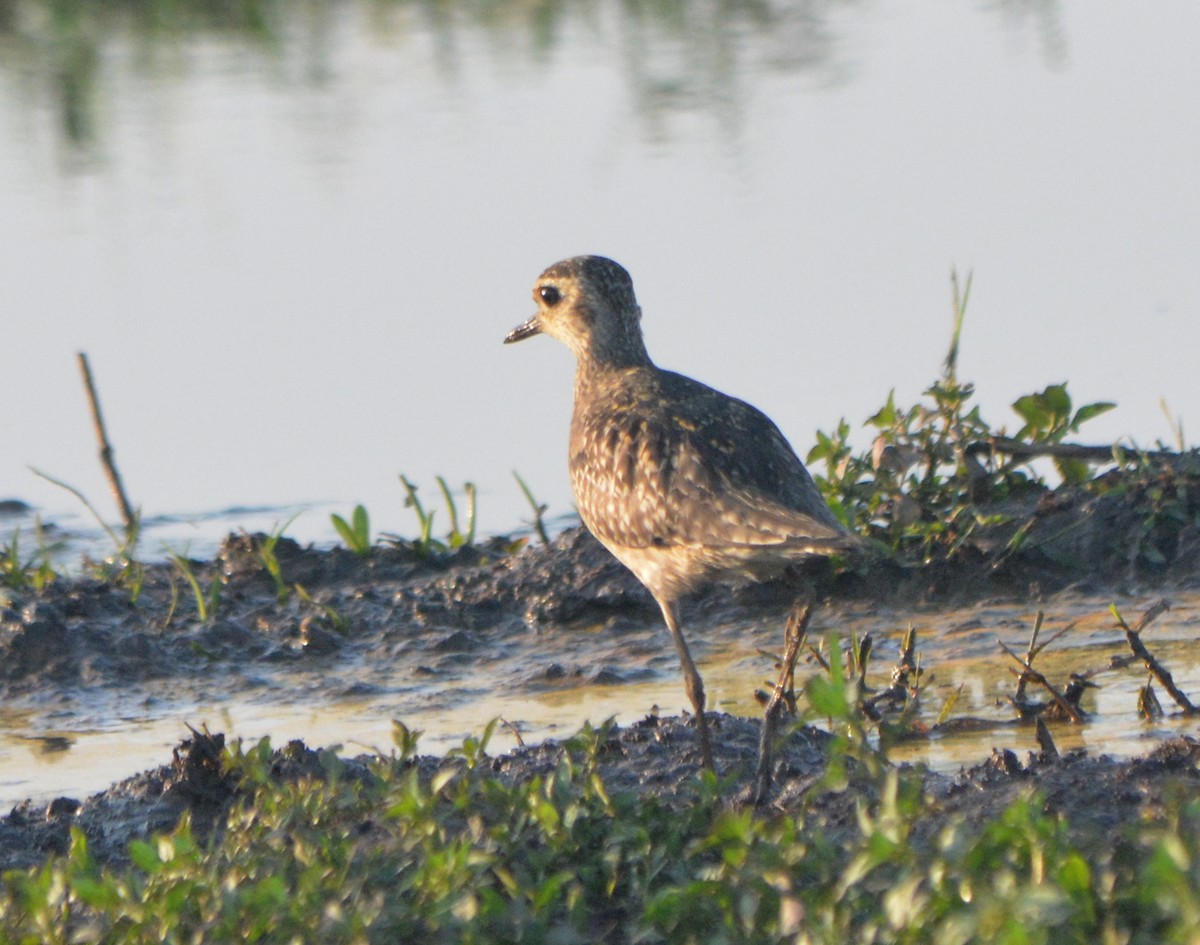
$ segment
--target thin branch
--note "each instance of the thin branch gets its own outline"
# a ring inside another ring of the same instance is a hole
[[[1038,652],[1037,641],[1044,619],[1044,611],[1039,609],[1036,614],[1034,623],[1032,628],[1024,662],[1026,666],[1031,666]],[[1019,677],[1014,700],[1020,702],[1024,697],[1024,693],[1028,678],[1024,673]]]
[[[1110,609],[1117,621],[1117,625],[1124,633],[1133,653],[1142,661],[1146,667],[1159,681],[1177,704],[1188,714],[1195,714],[1200,711],[1176,685],[1171,674],[1146,648],[1140,637],[1141,632],[1163,613],[1169,609],[1169,603],[1163,599],[1147,610],[1133,627],[1129,626],[1113,605]]]
[[[1138,457],[1153,461],[1178,462],[1185,453],[1168,450],[1141,450],[1123,447],[1119,444],[1107,446],[1095,446],[1067,443],[1031,443],[1004,436],[995,436],[967,444],[962,450],[966,456],[1001,453],[1018,460],[1032,459],[1043,456],[1058,459],[1077,460],[1096,464],[1117,463],[1122,461],[1122,457]]]
[[[1023,668],[1020,673],[1009,668],[1019,678],[1026,678],[1031,682],[1041,686],[1048,692],[1055,702],[1073,723],[1080,724],[1083,720],[1077,708],[1073,705],[1051,685],[1041,673],[1033,669],[1031,665],[1002,642],[998,643],[1001,649]]]
[[[754,801],[756,806],[761,805],[766,799],[772,783],[771,760],[774,736],[785,705],[794,706],[794,677],[795,665],[806,635],[812,609],[809,602],[798,600],[789,617],[785,631],[785,651],[781,663],[780,673],[772,694],[765,708],[761,732]]]
[[[1050,732],[1042,717],[1038,716],[1036,720],[1036,738],[1043,755],[1043,759],[1047,761],[1057,761],[1061,757]]]
[[[1029,459],[1046,456],[1058,459],[1082,460],[1086,462],[1101,463],[1114,462],[1114,448],[1110,446],[1091,446],[1063,443],[1027,443],[1013,438],[997,436],[968,444],[964,449],[965,454],[973,456],[982,453],[1001,453],[1020,459]]]
[[[502,717],[501,716],[500,721],[503,726],[510,731],[515,738],[518,747],[525,747],[525,743],[520,731],[519,726]]]
[[[119,550],[124,546],[121,540],[80,490],[33,467],[28,467],[35,475],[71,493],[80,501],[96,520]]]
[[[124,522],[128,542],[132,541],[137,529],[137,517],[125,493],[120,476],[115,464],[113,448],[109,440],[92,374],[86,353],[78,352],[78,360],[88,398],[96,436],[100,446],[99,456],[109,482],[110,488]]]

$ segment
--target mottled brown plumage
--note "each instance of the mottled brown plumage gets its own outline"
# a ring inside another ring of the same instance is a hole
[[[539,311],[505,338],[506,344],[543,332],[567,344],[577,359],[569,464],[576,501],[584,525],[644,584],[659,603],[681,659],[689,696],[697,713],[705,762],[712,768],[702,684],[680,629],[677,603],[682,596],[710,582],[771,577],[803,557],[854,550],[859,543],[831,513],[804,466],[773,422],[757,409],[684,376],[655,367],[644,347],[640,325],[641,314],[628,273],[611,259],[583,255],[559,262],[541,273],[533,292]]]

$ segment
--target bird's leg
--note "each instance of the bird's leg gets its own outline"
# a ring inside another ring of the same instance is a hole
[[[692,704],[696,716],[703,760],[708,769],[716,773],[712,752],[707,721],[705,714],[705,693],[702,679],[693,661],[688,647],[679,625],[676,603],[659,601],[666,623],[674,641],[680,660],[687,693]]]

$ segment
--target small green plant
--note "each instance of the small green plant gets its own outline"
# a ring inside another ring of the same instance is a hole
[[[118,585],[124,587],[129,594],[131,604],[137,605],[145,585],[146,567],[141,561],[131,560],[125,566],[117,579]]]
[[[168,549],[168,556],[191,590],[195,604],[198,618],[203,623],[208,623],[215,618],[220,601],[222,584],[219,575],[214,575],[210,580],[208,590],[204,590],[195,568],[195,564],[183,554],[177,553]],[[170,611],[174,612],[174,601]]]
[[[1004,523],[1006,516],[986,509],[1025,490],[1046,490],[1046,482],[1034,473],[1027,458],[1007,462],[988,445],[1005,432],[984,421],[977,404],[971,404],[975,387],[959,378],[957,365],[971,279],[961,291],[956,276],[952,276],[953,330],[941,377],[923,393],[926,400],[907,408],[897,406],[893,390],[884,406],[865,422],[875,432],[871,449],[857,454],[850,445],[850,426],[843,418],[833,433],[819,432],[807,461],[824,464],[824,474],[814,476],[828,503],[849,527],[924,561],[956,556],[980,527]],[[1021,398],[1012,406],[1025,422],[1016,439],[1036,445],[1057,444],[1087,421],[1113,408],[1112,403],[1098,402],[1074,409],[1064,383]],[[1078,460],[1055,458],[1064,480],[1073,483],[1086,479],[1088,467]]]
[[[39,517],[35,521],[35,531],[38,541],[38,551],[23,560],[20,548],[20,529],[14,529],[10,542],[0,548],[0,584],[12,590],[21,590],[27,587],[40,591],[59,577],[53,563],[54,554],[60,549],[63,542],[48,542]]]
[[[450,530],[444,542],[433,537],[433,526],[434,510],[426,511],[418,495],[418,487],[401,474],[399,478],[406,493],[405,507],[413,508],[418,519],[419,536],[410,543],[413,549],[421,558],[473,545],[475,537],[476,515],[476,488],[470,481],[464,485],[464,493],[467,499],[467,516],[465,532],[460,529],[458,509],[451,492],[443,477],[437,476],[436,480],[445,502],[450,520]],[[391,540],[400,541],[394,536],[388,536]]]
[[[368,513],[363,504],[357,504],[353,511],[350,523],[337,514],[331,514],[331,522],[349,550],[360,557],[369,557],[372,548]]]
[[[434,540],[432,536],[432,526],[434,513],[432,510],[427,514],[417,494],[417,487],[402,474],[399,478],[406,493],[405,507],[413,508],[418,519],[419,529],[418,538],[413,541],[414,548],[421,556],[427,556],[437,550],[443,550],[444,546]]]
[[[464,546],[469,546],[474,543],[476,519],[476,489],[473,483],[467,481],[464,485],[464,491],[467,501],[467,527],[465,533],[460,531],[457,507],[450,490],[444,478],[439,475],[436,479],[446,505],[451,524],[447,542],[451,550]]]
[[[860,646],[852,645],[849,653],[851,665],[848,672],[838,637],[832,634],[826,638],[823,661],[825,672],[811,675],[803,686],[808,706],[806,714],[810,720],[825,722],[835,737],[825,782],[834,790],[844,789],[846,776],[845,761],[854,759],[864,764],[871,773],[877,774],[887,759],[872,745],[868,732],[869,720],[863,711],[862,700],[865,682],[865,654]]]
[[[519,474],[514,470],[513,475],[533,513],[533,520],[527,523],[535,530],[542,544],[548,545],[550,541],[547,532],[544,521],[544,515],[548,509],[547,505],[536,500],[530,488]]]
[[[133,514],[132,521],[122,537],[104,520],[83,493],[73,486],[31,467],[31,471],[36,475],[72,494],[80,501],[108,536],[113,545],[114,553],[108,560],[91,565],[96,577],[129,591],[131,602],[136,604],[144,587],[145,567],[133,557],[140,534],[140,511]]]
[[[19,530],[14,529],[12,537],[8,544],[0,548],[0,574],[3,578],[4,585],[13,590],[20,590],[30,583],[29,573],[32,566],[32,559],[23,562],[20,551]]]
[[[499,718],[493,718],[488,722],[480,736],[468,736],[461,747],[450,749],[446,757],[463,757],[468,770],[474,769],[487,759],[486,751],[499,722]]]
[[[289,595],[290,588],[282,573],[282,568],[276,553],[276,548],[285,531],[298,516],[294,515],[284,523],[275,527],[270,534],[254,538],[255,552],[264,569],[271,578],[275,586],[277,598],[280,603],[286,601]]]
[[[423,733],[421,730],[411,729],[401,721],[393,719],[392,728],[392,736],[394,744],[399,753],[398,760],[402,762],[407,762],[416,757],[419,740]]]
[[[1115,403],[1099,402],[1085,405],[1072,412],[1072,401],[1065,383],[1047,386],[1042,392],[1021,397],[1011,405],[1026,423],[1016,435],[1017,439],[1037,443],[1059,443],[1069,434],[1078,432],[1083,423],[1115,408]],[[1080,460],[1056,457],[1054,462],[1065,483],[1082,484],[1090,477],[1090,466]]]

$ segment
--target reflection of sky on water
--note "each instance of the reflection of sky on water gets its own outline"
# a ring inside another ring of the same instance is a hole
[[[0,31],[0,226],[6,248],[0,372],[13,399],[1,422],[0,493],[71,513],[75,500],[27,473],[31,463],[108,505],[74,362],[75,350],[89,351],[128,490],[149,516],[246,506],[366,502],[378,530],[414,532],[395,474],[404,471],[433,500],[435,474],[478,483],[482,531],[510,530],[528,511],[510,471],[517,468],[555,515],[571,508],[564,458],[571,371],[568,355],[550,342],[505,351],[499,339],[530,312],[529,284],[544,265],[575,251],[604,251],[632,269],[655,358],[764,407],[802,451],[843,416],[859,424],[895,389],[909,403],[936,376],[949,332],[949,268],[975,271],[960,372],[977,383],[985,418],[1011,424],[1014,397],[1067,378],[1078,402],[1112,398],[1121,408],[1084,428],[1083,440],[1170,438],[1158,397],[1186,420],[1196,412],[1193,325],[1200,306],[1194,263],[1200,243],[1199,138],[1190,95],[1200,69],[1189,40],[1200,11],[1184,3],[1157,7],[1153,17],[1122,3],[789,5],[621,4],[491,5],[486,15],[398,2],[269,6],[262,28],[144,26],[127,12],[50,31],[29,0]],[[304,537],[331,536],[324,504],[295,525]]]
[[[311,746],[340,744],[344,753],[390,748],[392,718],[423,732],[422,751],[445,753],[498,717],[515,725],[529,743],[572,735],[586,722],[632,724],[653,711],[676,715],[687,703],[665,629],[653,626],[586,633],[561,627],[512,639],[496,652],[484,650],[431,675],[414,669],[437,656],[420,646],[381,661],[340,655],[327,660],[273,661],[228,666],[217,688],[211,678],[135,681],[117,690],[66,690],[28,705],[0,706],[0,810],[24,797],[84,796],[138,770],[162,764],[186,733],[185,722],[253,741],[268,734],[276,745],[301,737]],[[996,646],[998,639],[1023,655],[1033,619],[1023,605],[994,603],[951,610],[909,608],[903,618],[863,605],[818,610],[809,634],[815,643],[831,631],[875,637],[867,683],[886,687],[908,620],[918,627],[917,652],[924,672],[919,717],[930,726],[961,685],[949,718],[1006,721],[1015,717],[1008,700],[1016,688],[1012,662]],[[1109,657],[1129,652],[1107,616],[1108,598],[1063,594],[1046,599],[1042,642],[1073,621],[1075,626],[1039,654],[1034,666],[1061,690],[1070,672],[1091,672],[1098,687],[1084,696],[1087,725],[1054,724],[1051,731],[1061,752],[1080,748],[1124,758],[1142,754],[1170,736],[1196,734],[1196,721],[1180,714],[1160,686],[1155,686],[1167,717],[1148,723],[1137,716],[1137,690],[1147,679],[1140,666],[1108,671]],[[695,624],[693,641],[713,710],[751,717],[761,713],[752,693],[775,675],[771,654],[780,650],[783,620],[762,616],[714,627]],[[893,759],[924,762],[945,773],[985,760],[993,747],[1012,749],[1022,758],[1037,747],[1033,726],[1003,725],[897,746]],[[1200,594],[1174,594],[1173,608],[1148,627],[1144,640],[1193,700],[1200,698],[1200,664],[1195,660]],[[511,728],[498,726],[491,749],[500,753],[516,744]],[[1136,620],[1150,599],[1120,600],[1125,618]],[[561,663],[567,674],[551,681],[541,672],[548,663]],[[71,739],[66,751],[47,751],[45,738]],[[803,659],[797,672],[798,686],[818,669]],[[607,685],[591,681],[598,668],[610,668]],[[974,629],[954,634],[951,628],[968,624]],[[1047,698],[1033,685],[1030,699]]]
[[[104,554],[104,539],[71,497],[27,472],[30,464],[83,489],[103,511],[110,507],[75,366],[74,352],[89,351],[127,487],[151,526],[142,553],[158,557],[165,546],[199,555],[231,529],[272,530],[301,510],[288,535],[332,539],[327,515],[365,501],[375,530],[415,533],[396,475],[404,471],[436,507],[434,474],[479,484],[481,531],[512,530],[529,512],[510,471],[516,467],[556,517],[571,509],[564,457],[572,370],[567,354],[549,341],[505,351],[499,339],[530,312],[529,286],[541,267],[572,252],[608,252],[632,269],[655,358],[756,403],[773,416],[802,452],[841,416],[859,424],[895,390],[908,403],[936,376],[949,332],[949,268],[976,274],[960,363],[992,423],[1011,423],[1015,396],[1067,379],[1078,403],[1112,398],[1121,408],[1084,428],[1084,441],[1170,438],[1157,400],[1194,419],[1200,144],[1192,90],[1200,86],[1195,4],[1088,2],[798,4],[596,3],[455,5],[381,2],[235,5],[264,15],[260,22],[206,23],[197,3],[161,5],[189,17],[187,24],[137,20],[134,7],[100,2],[55,5],[78,19],[47,20],[48,3],[20,0],[0,8],[0,372],[9,398],[0,418],[0,493],[39,505],[93,554]],[[684,699],[671,662],[652,682],[476,702],[423,722],[414,702],[320,704],[120,705],[6,718],[0,748],[3,796],[87,791],[167,757],[185,716],[240,734],[387,746],[390,712],[429,730],[426,748],[445,749],[496,713],[522,720],[537,737],[620,712],[677,711]],[[928,712],[965,681],[964,708],[984,713],[1011,681],[988,633],[938,636],[951,614],[923,629],[922,653],[939,674]],[[1129,710],[1136,678],[1127,674],[1091,696],[1103,720],[1080,735],[1090,749],[1130,753],[1176,724],[1142,725]],[[752,714],[748,693],[766,671],[751,653],[726,659],[719,634],[699,642],[715,705]],[[1200,688],[1184,648],[1165,650],[1186,690]],[[1186,640],[1195,623],[1176,609],[1154,632]],[[953,768],[963,747],[945,739],[927,748],[930,762]],[[69,751],[46,753],[18,733],[74,738]],[[983,606],[971,615],[988,627],[1013,615]],[[1004,747],[1032,748],[1023,729]]]

